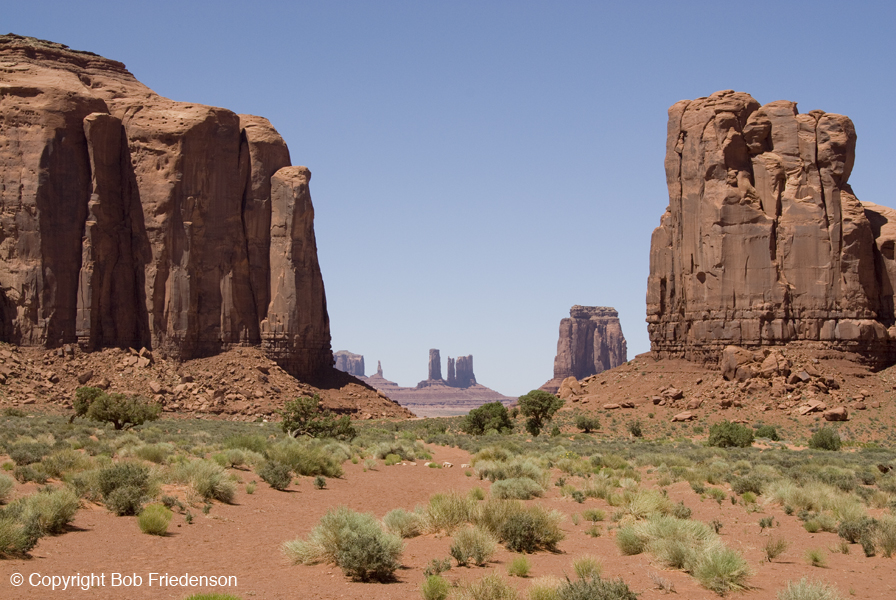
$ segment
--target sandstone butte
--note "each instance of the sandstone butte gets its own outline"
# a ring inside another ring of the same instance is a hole
[[[554,360],[553,378],[544,384],[540,389],[556,394],[566,379],[571,378],[579,380],[614,368],[627,362],[627,346],[616,309],[608,307],[590,307],[575,305],[570,310],[570,317],[561,320],[557,348],[557,354]]]
[[[874,366],[892,364],[896,358],[896,328],[894,324],[894,285],[896,281],[896,211],[858,200],[847,181],[855,161],[856,131],[849,117],[815,110],[800,115],[795,102],[775,101],[762,106],[748,94],[725,90],[700,99],[677,102],[669,110],[665,165],[670,204],[652,236],[647,296],[647,320],[652,352],[656,357],[681,357],[704,363],[714,363],[727,345],[761,348],[786,344],[858,353]]]
[[[149,348],[180,360],[213,355],[234,346],[258,346],[291,375],[311,382],[326,376],[333,365],[325,292],[317,257],[308,168],[291,165],[289,151],[282,138],[266,119],[219,108],[165,99],[139,82],[121,63],[58,44],[12,35],[0,36],[0,229],[0,340],[24,346],[54,347],[75,342],[88,351],[109,347]]]

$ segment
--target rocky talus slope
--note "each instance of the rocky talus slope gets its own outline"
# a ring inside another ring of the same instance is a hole
[[[142,84],[119,62],[50,42],[6,34],[0,37],[0,276],[0,340],[23,346],[51,348],[74,343],[87,350],[150,347],[156,356],[184,360],[211,356],[234,347],[259,347],[289,374],[311,382],[329,376],[333,360],[324,288],[317,257],[308,169],[292,165],[286,144],[266,119],[214,107],[165,99]]]
[[[746,93],[727,90],[700,99],[677,102],[669,111],[665,167],[670,203],[652,237],[647,297],[647,318],[652,352],[659,357],[680,357],[715,365],[723,349],[730,344],[752,348],[790,344],[852,352],[879,368],[896,362],[896,328],[894,322],[896,211],[858,200],[848,182],[855,160],[856,130],[848,117],[816,110],[800,115],[795,102],[777,101],[762,105]]]

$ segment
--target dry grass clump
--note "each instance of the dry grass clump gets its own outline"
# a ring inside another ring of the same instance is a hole
[[[524,506],[519,501],[513,500],[490,499],[481,506],[476,519],[477,524],[489,530],[509,549],[516,552],[535,552],[541,550],[554,551],[558,543],[565,537],[559,526],[563,518],[562,512],[548,510],[539,505]]]
[[[778,592],[776,596],[777,600],[843,600],[842,597],[834,587],[820,581],[816,581],[806,578],[802,578],[799,582],[788,581],[786,588]]]
[[[404,509],[398,508],[387,513],[383,518],[383,523],[388,531],[397,535],[403,538],[410,538],[420,535],[423,523],[423,518],[420,513],[408,511]]]
[[[432,495],[428,504],[423,510],[422,531],[429,533],[436,533],[441,532],[450,533],[467,523],[474,521],[477,514],[477,504],[475,500],[456,491]]]
[[[491,488],[491,495],[496,498],[501,499],[511,499],[528,500],[537,497],[541,497],[544,492],[543,487],[531,479],[525,478],[512,478],[496,481]]]
[[[596,557],[589,555],[584,555],[573,561],[573,569],[579,579],[589,579],[593,577],[599,577],[602,573],[602,566]]]
[[[170,523],[173,515],[172,511],[160,504],[151,504],[143,509],[138,518],[138,523],[142,532],[148,534],[162,536],[166,535]]]
[[[519,593],[511,586],[497,573],[493,573],[483,577],[460,588],[458,594],[454,597],[458,600],[519,600]]]
[[[232,503],[237,488],[236,484],[222,467],[214,461],[201,459],[175,465],[170,474],[170,478],[173,482],[190,485],[204,500],[216,500],[227,503]]]

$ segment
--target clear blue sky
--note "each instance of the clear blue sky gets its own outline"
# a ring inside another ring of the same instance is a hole
[[[478,381],[510,396],[524,393],[551,378],[559,323],[573,304],[614,306],[619,310],[630,356],[650,350],[644,318],[650,235],[668,203],[663,167],[667,107],[675,102],[730,88],[751,93],[762,104],[779,98],[797,101],[802,112],[819,109],[851,116],[858,132],[857,161],[850,181],[859,198],[894,207],[896,14],[895,2],[502,2],[474,1],[166,2],[6,2],[0,10],[0,30],[48,39],[122,61],[143,83],[171,99],[209,104],[267,117],[287,140],[293,162],[311,168],[318,247],[331,317],[333,348],[364,354],[369,375],[381,359],[386,377],[406,386],[425,378],[429,348],[441,348],[442,357],[472,354]]]

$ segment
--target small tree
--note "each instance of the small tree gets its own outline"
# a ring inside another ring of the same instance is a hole
[[[540,390],[532,390],[527,394],[519,397],[518,402],[520,411],[523,416],[527,417],[526,428],[531,435],[536,436],[540,434],[546,423],[550,421],[555,413],[563,406],[564,401],[556,396],[547,392]]]
[[[294,438],[300,435],[318,438],[327,437],[350,440],[358,434],[351,423],[350,417],[346,415],[338,418],[330,411],[320,407],[320,396],[316,393],[312,398],[300,397],[293,401],[288,401],[279,413],[283,417],[282,428],[285,433]]]
[[[135,396],[129,396],[119,393],[108,394],[100,388],[86,387],[76,389],[76,396],[73,406],[75,410],[75,416],[83,416],[98,422],[111,423],[116,430],[122,430],[141,425],[146,422],[157,420],[161,411],[160,405]]]
[[[837,431],[833,428],[822,427],[811,436],[809,440],[809,447],[813,449],[818,449],[834,451],[839,451],[842,444],[841,439]]]
[[[580,415],[576,417],[576,427],[585,433],[589,433],[592,431],[600,428],[600,420],[595,416]]]
[[[513,428],[513,424],[510,418],[508,411],[504,405],[496,401],[497,402],[488,403],[470,411],[465,418],[462,426],[462,430],[467,433],[473,435],[479,435],[493,429],[501,433],[509,433]]]
[[[738,423],[734,423],[729,421],[723,421],[710,427],[708,445],[718,447],[748,447],[752,445],[754,438],[753,432],[750,428]]]

